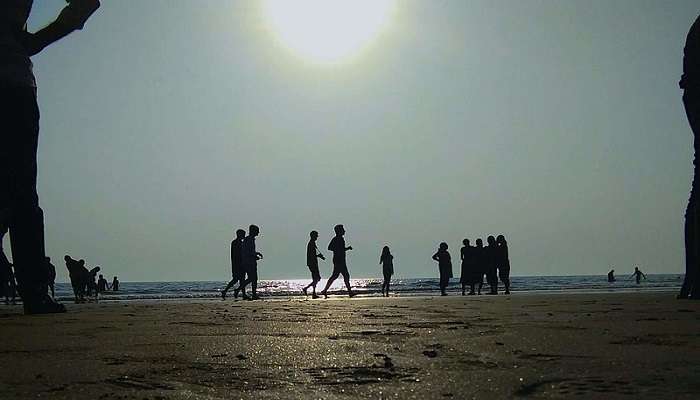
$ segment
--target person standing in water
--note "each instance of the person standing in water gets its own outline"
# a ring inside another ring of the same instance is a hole
[[[257,295],[258,273],[257,266],[257,262],[263,259],[262,253],[256,251],[255,239],[259,234],[260,230],[258,226],[250,224],[248,234],[243,240],[242,245],[242,260],[247,277],[236,291],[243,291],[243,299],[249,299],[256,300],[260,298]],[[249,284],[251,284],[251,288],[252,296],[249,298],[245,295],[245,287]]]
[[[393,257],[388,246],[384,246],[381,254],[379,263],[382,265],[383,278],[384,278],[382,285],[382,293],[384,297],[389,297],[389,291],[391,278],[394,273],[393,262]]]
[[[466,295],[466,286],[470,285],[470,291],[467,295],[475,295],[475,285],[477,282],[477,278],[475,258],[475,248],[470,245],[470,240],[465,238],[463,241],[464,246],[460,249],[461,271],[460,281],[462,288],[462,295]]]
[[[615,270],[613,269],[611,269],[608,274],[607,277],[609,283],[615,282],[616,280],[614,274]]]
[[[440,279],[439,287],[440,285],[441,296],[447,296],[446,290],[448,286],[450,278],[452,278],[452,268],[451,257],[448,251],[448,247],[447,243],[443,242],[439,245],[438,251],[432,256],[432,259],[438,262]]]
[[[310,232],[310,239],[307,244],[306,255],[306,263],[311,273],[312,281],[302,289],[302,291],[306,297],[309,288],[312,288],[312,298],[315,299],[319,297],[316,293],[316,287],[321,278],[318,262],[319,258],[325,261],[325,256],[319,252],[317,246],[318,232],[314,230]]]
[[[693,136],[694,160],[693,177],[689,199],[685,215],[685,255],[686,271],[683,283],[678,298],[683,299],[687,298],[700,299],[700,236],[698,195],[697,191],[700,190],[700,161],[698,157],[700,153],[700,24],[700,16],[698,16],[688,32],[684,49],[683,66],[683,73],[679,85],[683,92],[682,98],[688,120]]]
[[[0,5],[0,120],[3,126],[0,136],[0,180],[3,186],[0,190],[0,229],[10,228],[12,255],[25,314],[65,313],[65,307],[48,295],[46,288],[44,226],[43,212],[39,205],[37,189],[37,153],[39,134],[39,109],[37,101],[37,86],[30,57],[34,56],[53,43],[82,28],[91,15],[100,7],[99,0],[71,0],[54,21],[35,33],[27,32],[27,21],[32,10],[33,0],[1,0]]]
[[[349,271],[348,270],[346,258],[346,252],[352,250],[352,246],[346,246],[344,236],[346,232],[342,224],[338,224],[334,228],[335,235],[327,247],[329,251],[333,252],[333,271],[327,282],[325,287],[321,294],[326,298],[328,297],[327,292],[334,281],[342,274],[344,281],[349,297],[353,297],[354,295],[351,288]]]
[[[635,270],[631,276],[632,277],[634,277],[636,281],[636,284],[640,284],[642,277],[646,280],[647,278],[645,274],[636,266],[635,265]]]
[[[496,239],[496,246],[497,254],[496,263],[498,270],[498,276],[501,281],[505,287],[505,294],[510,294],[510,263],[509,258],[508,245],[504,235],[499,235]]]
[[[222,299],[225,299],[228,291],[237,283],[242,283],[244,276],[242,257],[242,251],[241,249],[243,240],[245,236],[245,231],[242,229],[236,229],[236,236],[232,241],[230,247],[230,254],[231,264],[232,278],[221,293]],[[235,290],[234,293],[234,297],[237,297],[239,291]],[[244,296],[248,296],[243,292]]]
[[[99,275],[97,283],[97,292],[100,293],[106,292],[109,288],[109,286],[108,282],[101,273]]]
[[[118,276],[114,276],[113,281],[111,287],[113,292],[114,291],[119,291],[119,285],[120,283],[117,277]]]

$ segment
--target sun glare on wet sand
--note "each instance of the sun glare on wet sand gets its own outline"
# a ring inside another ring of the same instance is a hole
[[[395,0],[266,0],[263,4],[264,11],[274,33],[283,45],[307,60],[321,64],[334,64],[346,61],[354,57],[371,43],[387,25],[390,20],[396,4]]]

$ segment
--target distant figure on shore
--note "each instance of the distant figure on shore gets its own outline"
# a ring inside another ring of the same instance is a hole
[[[685,215],[685,242],[686,274],[678,298],[684,298],[700,299],[700,235],[698,234],[700,213],[697,192],[700,188],[700,159],[700,116],[700,16],[698,16],[688,32],[684,49],[683,66],[683,74],[679,83],[680,88],[683,89],[683,101],[687,117],[693,136],[694,145],[693,177],[690,195]]]
[[[382,287],[382,293],[384,297],[389,297],[390,282],[393,274],[394,274],[393,261],[394,256],[392,255],[388,246],[384,246],[381,254],[379,263],[382,265],[383,280]]]
[[[310,271],[312,281],[302,289],[305,297],[309,288],[312,288],[312,298],[315,299],[319,297],[316,293],[316,287],[321,278],[318,262],[319,258],[325,261],[325,256],[319,252],[317,246],[318,232],[314,230],[310,232],[310,239],[307,244],[306,253],[306,264]]]
[[[634,277],[636,281],[637,284],[640,284],[642,278],[647,279],[646,275],[636,266],[635,265],[635,270],[632,275],[631,277]]]
[[[501,281],[505,287],[505,294],[510,294],[510,266],[508,246],[507,242],[504,235],[499,235],[496,239],[497,251],[496,263],[498,271],[498,276]]]
[[[497,267],[498,250],[494,236],[487,236],[487,245],[484,250],[486,265],[485,264],[487,281],[490,287],[489,295],[497,295],[498,282]]]
[[[448,247],[447,243],[443,242],[439,246],[438,250],[432,257],[432,259],[438,262],[440,279],[439,287],[440,285],[441,296],[447,296],[446,290],[449,284],[449,280],[453,276],[452,272],[452,268],[451,257],[448,251]]]
[[[46,265],[48,278],[47,281],[47,287],[48,285],[47,291],[47,293],[49,289],[51,292],[51,297],[54,298],[55,296],[55,287],[56,271],[55,267],[52,263],[50,257],[46,257]]]
[[[39,109],[37,101],[37,86],[30,57],[40,53],[43,49],[74,31],[82,29],[87,20],[100,6],[99,0],[71,0],[54,21],[35,33],[27,32],[27,23],[33,4],[33,0],[1,0],[0,5],[0,94],[0,119],[2,123],[2,133],[0,137],[0,216],[0,226],[9,227],[11,235],[13,261],[17,276],[19,293],[22,298],[24,314],[41,314],[65,312],[65,308],[48,295],[45,270],[45,250],[43,212],[39,205],[37,189],[37,151],[39,132]],[[67,53],[67,59],[77,62],[81,59],[74,53]]]
[[[469,239],[463,239],[463,246],[460,250],[461,270],[460,282],[462,286],[462,295],[466,295],[466,286],[469,285],[470,289],[468,295],[475,295],[475,286],[479,279],[479,275],[477,271],[477,267],[475,255],[475,247],[471,246]]]
[[[614,274],[615,270],[613,269],[611,269],[608,274],[607,276],[608,282],[610,282],[611,283],[616,281]]]
[[[353,297],[354,295],[351,288],[349,271],[348,270],[346,258],[346,252],[352,250],[352,246],[346,246],[344,236],[346,232],[342,224],[338,224],[334,228],[335,235],[327,247],[329,251],[333,252],[333,271],[327,282],[325,287],[321,294],[326,298],[328,297],[327,292],[334,281],[342,274],[344,281],[349,297]]]
[[[101,273],[98,278],[97,285],[97,292],[100,293],[106,292],[109,288],[109,286],[108,282]]]
[[[245,237],[245,230],[241,229],[236,229],[236,236],[232,241],[230,247],[231,273],[232,278],[221,293],[222,299],[225,299],[228,291],[238,282],[240,287],[245,279],[245,274],[242,257],[242,244]],[[238,294],[238,290],[234,290],[234,297],[237,298]],[[244,290],[243,292],[244,297],[247,297]]]
[[[478,284],[478,289],[477,294],[480,295],[484,284],[484,276],[487,271],[486,250],[483,245],[483,241],[481,238],[477,238],[475,242],[476,245],[474,249],[475,268],[475,276],[474,280],[475,284]]]
[[[119,289],[120,281],[119,281],[117,276],[114,276],[113,281],[111,287],[113,292],[114,291],[119,291]]]
[[[257,292],[258,277],[257,262],[263,259],[263,255],[256,250],[255,238],[259,235],[260,230],[257,225],[250,225],[249,228],[248,235],[243,239],[242,246],[242,261],[247,277],[237,290],[242,291],[244,299],[249,299],[255,300],[259,299]],[[250,298],[245,295],[245,287],[249,284],[251,284],[251,290],[252,294]]]

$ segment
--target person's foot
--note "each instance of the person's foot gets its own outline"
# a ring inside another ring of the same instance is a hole
[[[221,292],[222,301],[223,300],[225,300],[226,296],[226,292],[225,290]]]
[[[319,297],[317,294],[313,293],[312,295],[312,299],[318,299]]]
[[[253,294],[250,298],[252,300],[259,300],[260,298],[257,294]]]
[[[441,295],[442,296],[447,296],[447,293],[446,292],[442,292]]]
[[[461,295],[464,296],[466,295],[466,292],[464,291],[462,291]]]
[[[238,298],[238,296],[240,289],[235,289],[234,292],[234,298]]]
[[[486,293],[486,295],[497,295],[497,293],[493,292],[490,292]]]
[[[356,294],[356,293],[352,291],[349,291],[348,294],[349,297],[351,298],[357,295]]]
[[[304,296],[308,296],[307,290],[309,289],[307,287],[303,287],[305,288],[302,288],[302,293],[303,291]]]
[[[476,295],[476,293],[472,291],[470,291],[467,295],[471,296]]]
[[[323,295],[326,300],[328,297],[327,291],[325,290],[324,289],[321,293],[321,295]]]
[[[508,291],[507,289],[504,293],[504,294],[509,295],[510,293],[509,289]]]
[[[242,298],[245,300],[250,300],[250,297],[244,292],[242,292]]]
[[[23,301],[24,307],[24,311],[25,315],[49,314],[58,313],[66,313],[66,308],[62,304],[58,303],[51,298],[47,295]]]

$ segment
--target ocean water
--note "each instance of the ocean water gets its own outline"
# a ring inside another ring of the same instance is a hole
[[[657,274],[649,276],[638,285],[629,276],[618,276],[616,282],[608,284],[606,275],[571,276],[535,276],[511,277],[513,293],[598,292],[621,292],[678,291],[682,283],[683,276],[678,274]],[[101,300],[116,300],[120,301],[133,300],[182,299],[213,299],[219,297],[227,282],[221,281],[194,281],[190,282],[121,282],[119,292],[108,292],[101,295]],[[437,278],[413,278],[409,279],[397,278],[392,280],[391,291],[394,295],[405,296],[432,295],[439,294],[439,282]],[[259,282],[258,293],[263,297],[302,296],[301,288],[310,282],[307,278],[297,280],[264,280]],[[353,289],[361,296],[380,296],[381,279],[352,279]],[[68,301],[73,299],[72,289],[68,283],[57,283],[56,288],[56,296],[59,300]],[[458,279],[453,279],[447,292],[456,294],[462,291]],[[344,294],[342,279],[338,279],[331,288],[331,292]],[[318,285],[319,292],[325,284],[324,279]],[[504,290],[501,283],[499,290]]]

